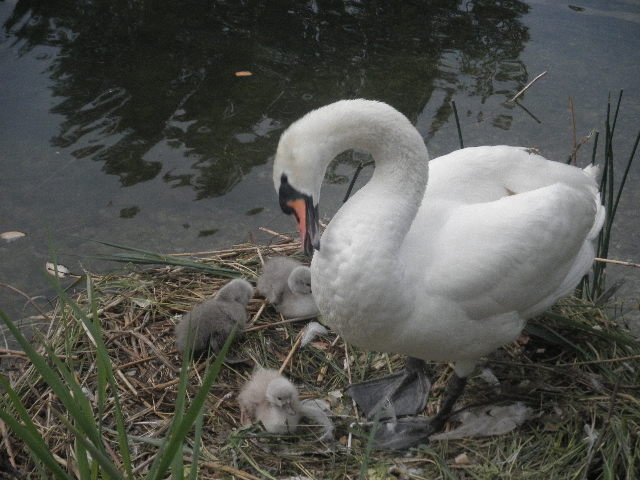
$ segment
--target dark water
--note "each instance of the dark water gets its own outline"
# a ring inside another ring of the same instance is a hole
[[[260,240],[259,225],[290,232],[294,224],[279,211],[271,180],[271,159],[283,128],[311,109],[342,98],[366,97],[386,101],[405,113],[421,131],[433,157],[459,148],[450,101],[457,103],[466,145],[503,144],[535,146],[550,158],[565,160],[573,144],[568,98],[574,98],[578,139],[603,124],[608,93],[625,89],[616,142],[620,163],[627,157],[640,124],[640,5],[635,0],[568,4],[554,0],[379,2],[349,1],[204,1],[96,0],[92,1],[0,0],[0,232],[18,230],[28,235],[11,243],[0,241],[0,280],[35,296],[51,294],[42,271],[53,247],[61,263],[73,270],[106,268],[85,257],[101,249],[87,239],[98,239],[163,252],[207,251],[246,240],[251,232]],[[640,262],[640,168],[634,168],[620,209],[611,256]],[[320,210],[330,216],[336,209],[360,157],[347,153],[331,166]],[[34,314],[20,295],[0,287],[0,306],[15,317]],[[543,70],[550,72],[521,97],[522,108],[505,101]],[[629,279],[627,293],[638,300],[639,271],[610,269]],[[580,150],[579,163],[589,162],[591,143]],[[251,71],[252,76],[236,77],[237,71]]]

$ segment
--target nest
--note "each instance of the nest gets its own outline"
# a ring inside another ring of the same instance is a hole
[[[227,354],[238,361],[225,364],[210,391],[204,413],[202,446],[198,460],[199,478],[385,478],[601,478],[633,478],[640,465],[640,402],[639,393],[640,349],[628,332],[606,318],[600,308],[573,298],[565,300],[546,316],[532,321],[523,337],[493,354],[486,362],[501,382],[498,389],[475,375],[459,405],[524,402],[536,412],[535,418],[513,432],[499,436],[434,442],[411,451],[410,456],[367,449],[367,429],[349,397],[342,394],[348,383],[382,375],[403,367],[402,356],[359,351],[333,332],[301,349],[298,340],[304,322],[283,320],[264,299],[254,298],[248,306],[250,318],[247,329]],[[102,330],[116,378],[136,477],[143,477],[158,451],[150,440],[163,440],[173,420],[182,358],[176,350],[172,331],[180,315],[216,292],[228,279],[176,266],[147,268],[129,266],[107,275],[92,275]],[[281,369],[301,391],[302,398],[322,398],[331,405],[336,432],[336,442],[320,442],[317,428],[307,427],[289,436],[268,435],[259,425],[243,426],[235,397],[256,364]],[[62,406],[25,357],[7,374],[58,463],[75,474],[74,438],[51,409]],[[75,373],[78,382],[93,403],[97,384],[95,347],[73,309],[63,301],[49,315],[53,320],[51,332],[43,340]],[[300,245],[289,238],[266,246],[242,245],[198,258],[201,263],[233,270],[251,282],[260,272],[263,258],[272,255],[295,255]],[[0,422],[5,464],[28,477],[37,471],[25,446]],[[103,442],[118,465],[114,402],[109,401],[102,416]],[[452,371],[448,365],[433,364],[433,387],[425,415],[436,412],[443,388]],[[199,391],[207,362],[191,363],[186,403]],[[193,435],[185,441],[184,456],[189,463],[193,440]],[[74,298],[81,307],[89,305],[86,292]],[[12,409],[5,394],[0,405],[5,411]]]

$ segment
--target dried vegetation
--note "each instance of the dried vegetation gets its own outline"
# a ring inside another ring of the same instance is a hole
[[[369,451],[366,430],[350,399],[341,393],[348,384],[403,367],[402,357],[356,350],[332,332],[302,349],[297,341],[304,322],[283,320],[262,300],[256,297],[249,305],[250,320],[247,330],[237,339],[228,355],[234,362],[225,363],[209,393],[204,412],[198,478],[286,478],[294,476],[322,479],[364,478],[487,479],[492,478],[635,479],[640,469],[640,347],[627,331],[606,318],[601,308],[577,299],[566,299],[551,313],[530,323],[527,333],[486,360],[501,383],[498,387],[474,376],[460,405],[524,402],[535,411],[535,417],[519,429],[502,436],[435,442],[405,454]],[[158,443],[167,436],[174,417],[182,359],[175,349],[173,334],[176,317],[215,292],[229,280],[182,266],[144,267],[127,266],[115,273],[93,277],[99,320],[114,373],[128,436],[133,475],[142,479],[158,451]],[[319,442],[317,428],[307,427],[294,436],[280,437],[267,434],[258,426],[242,427],[235,397],[255,364],[281,369],[299,387],[303,398],[323,398],[331,404],[337,439],[332,443]],[[8,376],[57,462],[72,475],[78,473],[74,436],[52,409],[64,411],[54,392],[25,358],[17,358]],[[95,344],[75,311],[66,303],[61,301],[50,315],[54,324],[43,342],[69,367],[94,407],[98,381]],[[245,245],[200,257],[199,262],[233,271],[252,281],[259,273],[263,256],[296,254],[299,244],[283,239],[268,246]],[[36,472],[34,462],[23,444],[0,421],[5,466],[28,477]],[[111,396],[104,406],[101,418],[103,441],[114,463],[121,466],[115,422],[114,400]],[[425,414],[433,414],[451,369],[446,365],[433,365],[434,388]],[[186,405],[198,393],[207,363],[201,362],[189,371]],[[188,466],[194,459],[194,436],[189,434],[181,450]],[[75,296],[76,303],[89,312],[87,292]],[[14,408],[5,394],[0,403],[0,408],[10,411]]]

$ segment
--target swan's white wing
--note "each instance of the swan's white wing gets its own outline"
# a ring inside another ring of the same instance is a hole
[[[587,171],[562,163],[550,161],[526,148],[507,146],[483,146],[465,148],[437,158],[429,162],[429,178],[425,203],[443,200],[448,200],[458,203],[476,203],[492,201],[511,194],[534,190],[559,183],[585,191],[596,191],[596,185],[593,180],[594,170]]]
[[[525,317],[545,309],[576,285],[593,260],[593,250],[587,238],[592,229],[598,208],[597,199],[592,192],[577,189],[559,183],[550,186],[484,203],[461,205],[451,209],[440,220],[440,227],[428,235],[430,245],[425,253],[423,278],[428,292],[446,297],[464,308],[471,318],[481,319],[515,310]]]

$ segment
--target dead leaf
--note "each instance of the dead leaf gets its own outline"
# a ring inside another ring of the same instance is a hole
[[[252,76],[253,74],[252,72],[248,71],[237,71],[236,73],[235,71],[235,76],[239,77],[243,77]]]
[[[22,237],[26,236],[26,234],[22,232],[14,231],[9,231],[0,234],[0,238],[1,238],[7,242],[10,242]]]
[[[71,274],[68,268],[62,265],[58,264],[57,265],[51,262],[46,262],[46,270],[50,275],[55,276],[59,278],[64,278]]]

